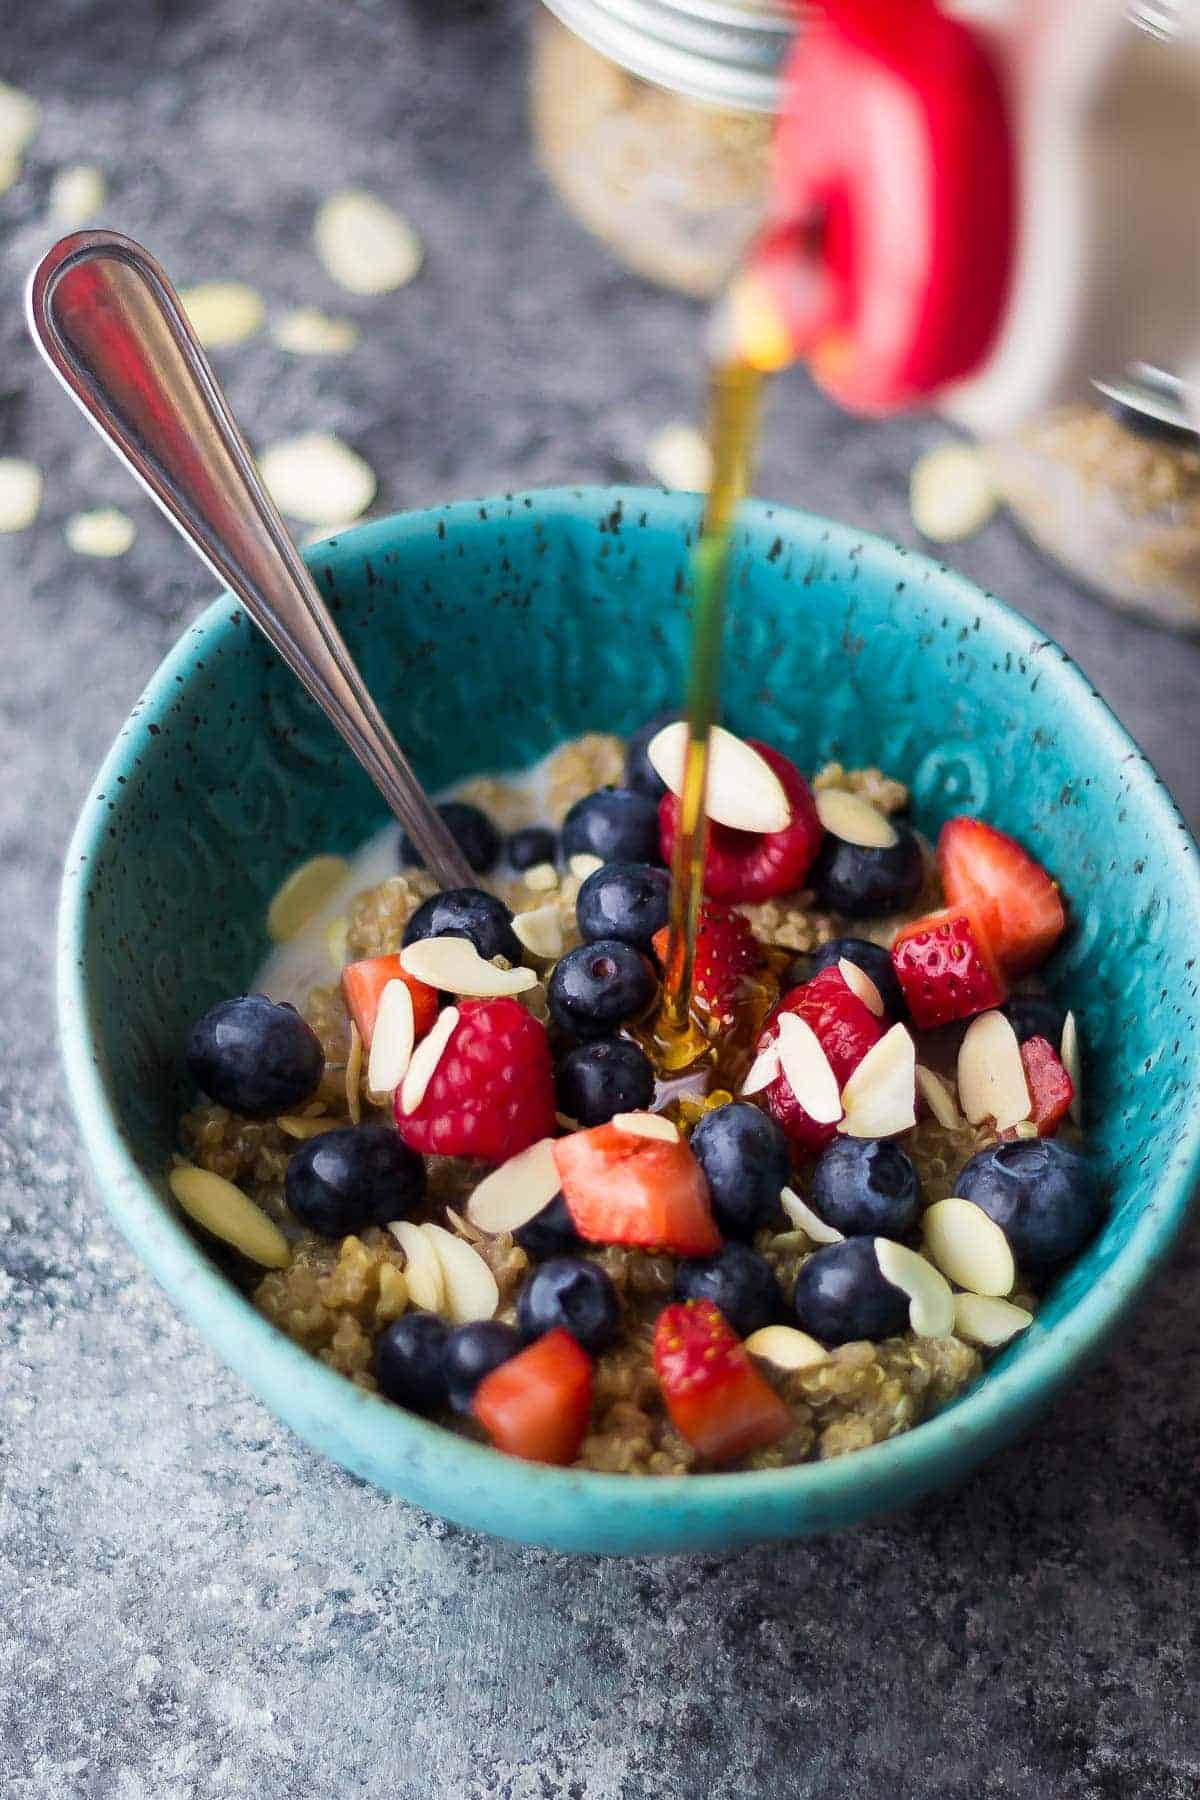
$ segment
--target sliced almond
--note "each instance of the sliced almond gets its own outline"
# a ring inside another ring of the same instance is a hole
[[[415,1040],[415,1017],[411,990],[403,980],[393,979],[385,983],[380,999],[373,1031],[368,1062],[367,1087],[372,1096],[389,1097],[405,1078],[412,1060]]]
[[[916,1074],[915,1047],[910,1034],[902,1024],[896,1024],[869,1051],[847,1081],[840,1097],[845,1115],[837,1128],[841,1134],[853,1137],[872,1138],[892,1136],[912,1128],[916,1122]]]
[[[768,1325],[757,1330],[744,1340],[743,1347],[750,1354],[768,1362],[775,1368],[785,1371],[799,1370],[815,1366],[828,1360],[828,1353],[816,1340],[801,1330],[783,1325]]]
[[[1033,1323],[1033,1315],[1023,1308],[1003,1299],[968,1293],[955,1295],[955,1334],[966,1341],[991,1348],[1002,1346]]]
[[[354,348],[359,339],[359,329],[352,320],[328,316],[311,307],[301,307],[282,314],[272,323],[271,334],[274,342],[286,352],[296,355],[331,356],[344,354]]]
[[[363,1043],[356,1024],[350,1021],[350,1042],[345,1073],[345,1090],[348,1110],[351,1122],[356,1125],[361,1121],[362,1104],[360,1087],[363,1059]]]
[[[750,1096],[761,1092],[774,1081],[780,1072],[779,1039],[773,1038],[756,1056],[745,1078],[740,1091],[743,1096]]]
[[[999,502],[984,453],[967,443],[949,443],[934,448],[919,457],[910,475],[910,512],[920,534],[935,542],[953,542],[972,536],[986,524]]]
[[[339,915],[330,921],[325,931],[325,943],[333,967],[339,971],[345,966],[347,955],[347,944],[350,920],[346,915]]]
[[[420,1228],[432,1245],[441,1269],[444,1295],[443,1309],[452,1324],[459,1325],[493,1318],[499,1304],[499,1289],[492,1271],[477,1250],[454,1233],[428,1222]]]
[[[948,1082],[931,1069],[918,1065],[916,1069],[916,1079],[919,1092],[937,1123],[947,1130],[961,1130],[966,1122],[962,1116]]]
[[[168,1181],[171,1192],[180,1207],[192,1220],[214,1236],[229,1244],[260,1266],[279,1269],[287,1267],[291,1260],[291,1249],[284,1234],[262,1209],[230,1181],[210,1171],[181,1161],[169,1172]]]
[[[376,477],[369,464],[333,434],[310,432],[277,443],[264,450],[259,460],[260,473],[279,509],[304,523],[327,526],[358,518],[373,501],[377,487]]]
[[[30,95],[0,80],[0,155],[19,157],[37,129],[41,110],[38,102]]]
[[[266,920],[268,935],[277,943],[289,942],[320,912],[349,874],[349,864],[343,857],[332,855],[319,855],[310,859],[291,872],[278,889],[269,906]]]
[[[492,997],[517,995],[537,985],[537,975],[523,966],[504,971],[482,957],[474,944],[466,937],[438,936],[419,940],[404,948],[400,954],[401,965],[407,973],[441,991],[467,997]]]
[[[710,448],[703,434],[694,425],[672,421],[660,429],[647,443],[645,455],[646,468],[665,488],[688,492],[706,492],[711,482],[712,462]]]
[[[206,349],[231,347],[246,341],[261,329],[266,314],[260,293],[246,284],[235,281],[212,281],[181,290],[180,299],[197,338]]]
[[[883,1278],[909,1296],[909,1320],[911,1329],[920,1337],[940,1337],[949,1335],[953,1329],[955,1314],[953,1293],[946,1279],[932,1264],[912,1250],[885,1238],[875,1238],[876,1259]]]
[[[861,847],[888,849],[898,843],[898,833],[885,815],[860,795],[845,789],[829,787],[817,791],[814,796],[817,812],[824,830],[841,841]]]
[[[710,735],[705,811],[710,819],[734,829],[758,833],[779,832],[791,822],[791,807],[780,778],[756,749],[721,726],[714,726]],[[675,721],[662,728],[647,745],[648,760],[668,788],[678,796],[682,795],[688,734],[687,721]]]
[[[360,190],[344,190],[330,197],[318,209],[314,223],[314,242],[317,253],[332,279],[350,292],[371,296],[392,292],[413,279],[422,265],[423,251],[420,239],[407,220],[373,195]]]
[[[514,1232],[543,1210],[559,1191],[561,1184],[553,1153],[553,1139],[545,1138],[503,1163],[484,1178],[473,1191],[466,1204],[466,1216],[472,1225],[489,1234]]]
[[[136,539],[136,528],[128,516],[116,508],[103,508],[75,514],[68,519],[64,528],[64,536],[69,548],[78,555],[107,559],[120,557],[128,552]]]
[[[459,1010],[453,1006],[442,1009],[432,1029],[416,1047],[400,1088],[400,1112],[410,1115],[419,1108],[425,1096],[426,1091],[459,1020]]]
[[[68,229],[74,229],[96,214],[104,203],[107,193],[107,186],[103,173],[93,165],[76,164],[64,166],[56,172],[51,182],[48,201],[48,212],[55,224]]]
[[[581,882],[604,866],[602,858],[589,853],[577,853],[569,858],[569,868],[571,873]]]
[[[406,1221],[393,1221],[388,1228],[404,1252],[406,1260],[404,1272],[409,1298],[414,1308],[440,1314],[446,1306],[446,1292],[441,1260],[434,1242],[419,1225]]]
[[[525,872],[523,878],[524,884],[534,892],[550,892],[559,886],[558,873],[553,864],[546,862],[533,865]]]
[[[0,533],[11,533],[24,530],[34,521],[40,508],[43,486],[41,471],[32,463],[18,458],[0,457]]]
[[[835,1074],[823,1048],[811,1027],[796,1014],[786,1012],[779,1014],[777,1044],[781,1071],[796,1100],[817,1124],[831,1124],[841,1119],[843,1110]]]
[[[998,1132],[1010,1128],[1029,1116],[1031,1103],[1018,1041],[1011,1023],[1005,1015],[997,1011],[989,1011],[973,1019],[964,1036],[958,1056],[957,1072],[960,1101],[967,1120],[974,1125],[993,1118]]]
[[[614,1114],[610,1122],[616,1128],[641,1137],[670,1142],[678,1142],[679,1132],[674,1123],[663,1115],[645,1111]]]
[[[803,1231],[813,1243],[830,1244],[844,1241],[844,1234],[818,1217],[803,1199],[792,1188],[785,1186],[781,1192],[780,1199],[783,1209],[791,1224],[796,1228]]]
[[[877,986],[871,977],[858,965],[846,958],[840,958],[837,966],[847,986],[867,1007],[877,1017],[882,1017],[885,1010],[883,999]]]
[[[1082,1072],[1076,1019],[1073,1011],[1068,1011],[1064,1020],[1060,1048],[1060,1057],[1073,1088],[1073,1094],[1069,1110],[1072,1121],[1078,1126],[1082,1126],[1083,1118]]]
[[[1001,1298],[1012,1291],[1016,1274],[1012,1251],[1004,1232],[989,1215],[973,1202],[952,1196],[937,1202],[924,1211],[921,1222],[927,1251],[939,1269],[958,1286],[980,1295]]]
[[[553,960],[561,956],[564,946],[564,937],[561,913],[557,901],[552,901],[513,917],[512,928],[518,940],[530,954],[542,960]]]

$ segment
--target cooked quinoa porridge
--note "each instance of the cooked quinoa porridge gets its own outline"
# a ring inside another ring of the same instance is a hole
[[[720,758],[737,757],[733,809],[779,808],[774,830],[711,822],[692,998],[709,1050],[698,1066],[672,1077],[655,1024],[667,944],[668,866],[677,822],[670,720],[654,720],[628,741],[592,733],[562,746],[531,774],[467,781],[442,806],[479,886],[442,895],[393,826],[350,861],[318,855],[288,879],[269,912],[274,947],[251,993],[218,1003],[194,1025],[186,1054],[201,1097],[182,1120],[170,1189],[193,1222],[234,1249],[257,1308],[279,1329],[354,1383],[513,1454],[595,1470],[649,1475],[774,1467],[856,1451],[911,1428],[978,1378],[987,1356],[1031,1323],[1039,1291],[1093,1234],[1103,1214],[1099,1183],[1081,1149],[1079,1055],[1073,1016],[1033,984],[1066,924],[1058,883],[1012,838],[973,818],[947,821],[934,850],[907,821],[908,791],[883,771],[826,765],[808,780],[776,748],[750,741],[714,742],[710,795],[721,785]]]

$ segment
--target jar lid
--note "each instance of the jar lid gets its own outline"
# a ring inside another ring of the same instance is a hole
[[[796,28],[797,13],[806,10],[784,0],[544,0],[549,9],[584,42],[632,74],[677,93],[718,106],[769,114],[779,110],[781,67]]]

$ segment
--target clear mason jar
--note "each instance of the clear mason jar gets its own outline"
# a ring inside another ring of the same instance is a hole
[[[795,26],[796,10],[782,0],[548,0],[535,17],[531,108],[536,142],[545,169],[571,211],[634,271],[661,284],[702,298],[717,292],[761,220],[766,203],[770,139],[779,97],[779,70]]]

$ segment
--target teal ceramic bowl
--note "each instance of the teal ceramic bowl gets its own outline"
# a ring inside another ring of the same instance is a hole
[[[554,1548],[611,1553],[713,1550],[846,1527],[955,1481],[1027,1427],[1100,1350],[1176,1237],[1197,1171],[1200,1129],[1196,946],[1200,941],[1200,875],[1195,847],[1161,783],[1076,667],[1022,618],[949,572],[882,542],[790,510],[747,506],[735,554],[725,707],[730,726],[772,740],[808,768],[828,758],[881,765],[911,783],[917,823],[931,833],[949,813],[975,812],[1020,835],[1063,880],[1072,900],[1072,933],[1048,975],[1081,1020],[1092,1145],[1111,1179],[1112,1215],[1097,1241],[1055,1286],[1033,1327],[952,1407],[908,1435],[840,1460],[774,1472],[641,1480],[544,1468],[501,1457],[360,1391],[277,1334],[224,1275],[166,1200],[163,1174],[188,1092],[180,1052],[190,1020],[217,998],[242,989],[263,954],[265,906],[285,872],[314,851],[349,851],[381,821],[378,798],[281,663],[229,599],[218,600],[169,655],[122,731],[84,808],[65,870],[60,942],[61,1028],[70,1090],[100,1192],[137,1253],[210,1344],[280,1418],[317,1449],[378,1486],[459,1523]],[[646,491],[558,490],[438,509],[365,526],[313,550],[310,560],[374,692],[429,786],[436,789],[476,770],[519,768],[586,727],[627,731],[680,695],[696,500]]]

